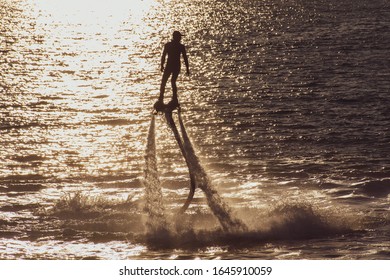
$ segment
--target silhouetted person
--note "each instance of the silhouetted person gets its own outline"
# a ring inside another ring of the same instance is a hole
[[[169,103],[170,108],[175,108],[179,106],[177,94],[177,90],[176,81],[180,72],[181,64],[181,55],[183,55],[184,60],[186,68],[187,75],[190,75],[189,69],[189,65],[185,47],[181,42],[182,34],[178,31],[173,31],[173,38],[171,42],[166,43],[164,47],[163,52],[161,59],[161,70],[163,73],[160,89],[160,95],[157,103],[160,105],[163,104],[166,83],[171,75],[171,83],[173,95],[172,94],[172,99]],[[167,64],[164,69],[165,59],[168,54]]]

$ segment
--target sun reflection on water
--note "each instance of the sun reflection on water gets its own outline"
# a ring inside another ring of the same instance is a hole
[[[37,111],[24,109],[20,114],[25,119],[36,119],[40,123],[47,123],[55,126],[45,132],[41,130],[35,137],[46,138],[49,143],[38,148],[45,160],[36,170],[41,173],[47,173],[58,178],[81,176],[88,174],[96,176],[118,172],[124,172],[128,165],[122,165],[129,160],[134,160],[144,148],[144,140],[140,129],[144,130],[144,125],[139,126],[141,110],[150,99],[145,99],[145,93],[151,89],[150,77],[157,81],[159,76],[158,65],[152,55],[145,55],[144,45],[154,45],[157,39],[148,35],[152,28],[145,20],[158,3],[152,0],[119,1],[80,1],[76,0],[64,1],[57,0],[47,1],[31,0],[24,4],[34,7],[23,11],[31,21],[36,42],[18,46],[28,52],[39,52],[40,56],[35,73],[31,73],[37,81],[29,84],[31,95],[45,106]],[[131,133],[132,154],[129,154],[128,142],[119,140],[126,137]],[[19,143],[14,143],[11,149],[19,150],[25,136],[21,135]],[[20,109],[16,108],[10,114],[17,116]],[[124,126],[129,129],[115,129],[117,125]],[[133,170],[139,166],[133,164]],[[31,150],[25,154],[35,153]],[[23,57],[19,57],[22,65]]]
[[[146,36],[150,31],[150,27],[145,21],[145,16],[156,6],[156,1],[75,1],[58,1],[32,1],[35,6],[33,11],[36,22],[35,32],[43,38],[40,45],[46,51],[47,59],[46,75],[41,78],[41,86],[37,91],[43,94],[47,83],[53,81],[57,82],[57,95],[59,91],[70,94],[76,93],[80,94],[86,91],[109,91],[108,94],[113,94],[117,88],[127,89],[125,85],[121,85],[116,81],[124,81],[137,75],[157,69],[156,65],[152,64],[143,55],[142,45],[150,45],[151,36]],[[134,89],[134,91],[140,91],[143,87]],[[138,80],[144,80],[140,76]]]

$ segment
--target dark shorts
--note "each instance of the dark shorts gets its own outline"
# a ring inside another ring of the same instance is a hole
[[[167,65],[164,71],[164,72],[171,73],[178,73],[176,74],[180,73],[180,68],[182,67],[178,66],[180,67],[176,66],[173,66]]]

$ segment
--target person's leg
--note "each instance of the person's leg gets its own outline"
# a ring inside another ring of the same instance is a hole
[[[173,94],[172,99],[173,101],[178,103],[177,88],[176,83],[179,73],[179,71],[176,71],[172,73],[171,82],[172,90]]]
[[[165,88],[167,82],[171,73],[169,70],[165,69],[163,73],[160,89],[160,92],[159,101],[163,101],[164,98]]]

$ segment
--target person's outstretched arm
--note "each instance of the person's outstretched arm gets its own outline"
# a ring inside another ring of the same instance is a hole
[[[163,53],[161,59],[161,71],[163,72],[164,70],[165,60],[167,53],[167,47],[165,44],[163,51]]]
[[[190,75],[189,66],[188,58],[187,56],[185,47],[183,47],[183,56],[186,68],[186,71],[187,75]]]

